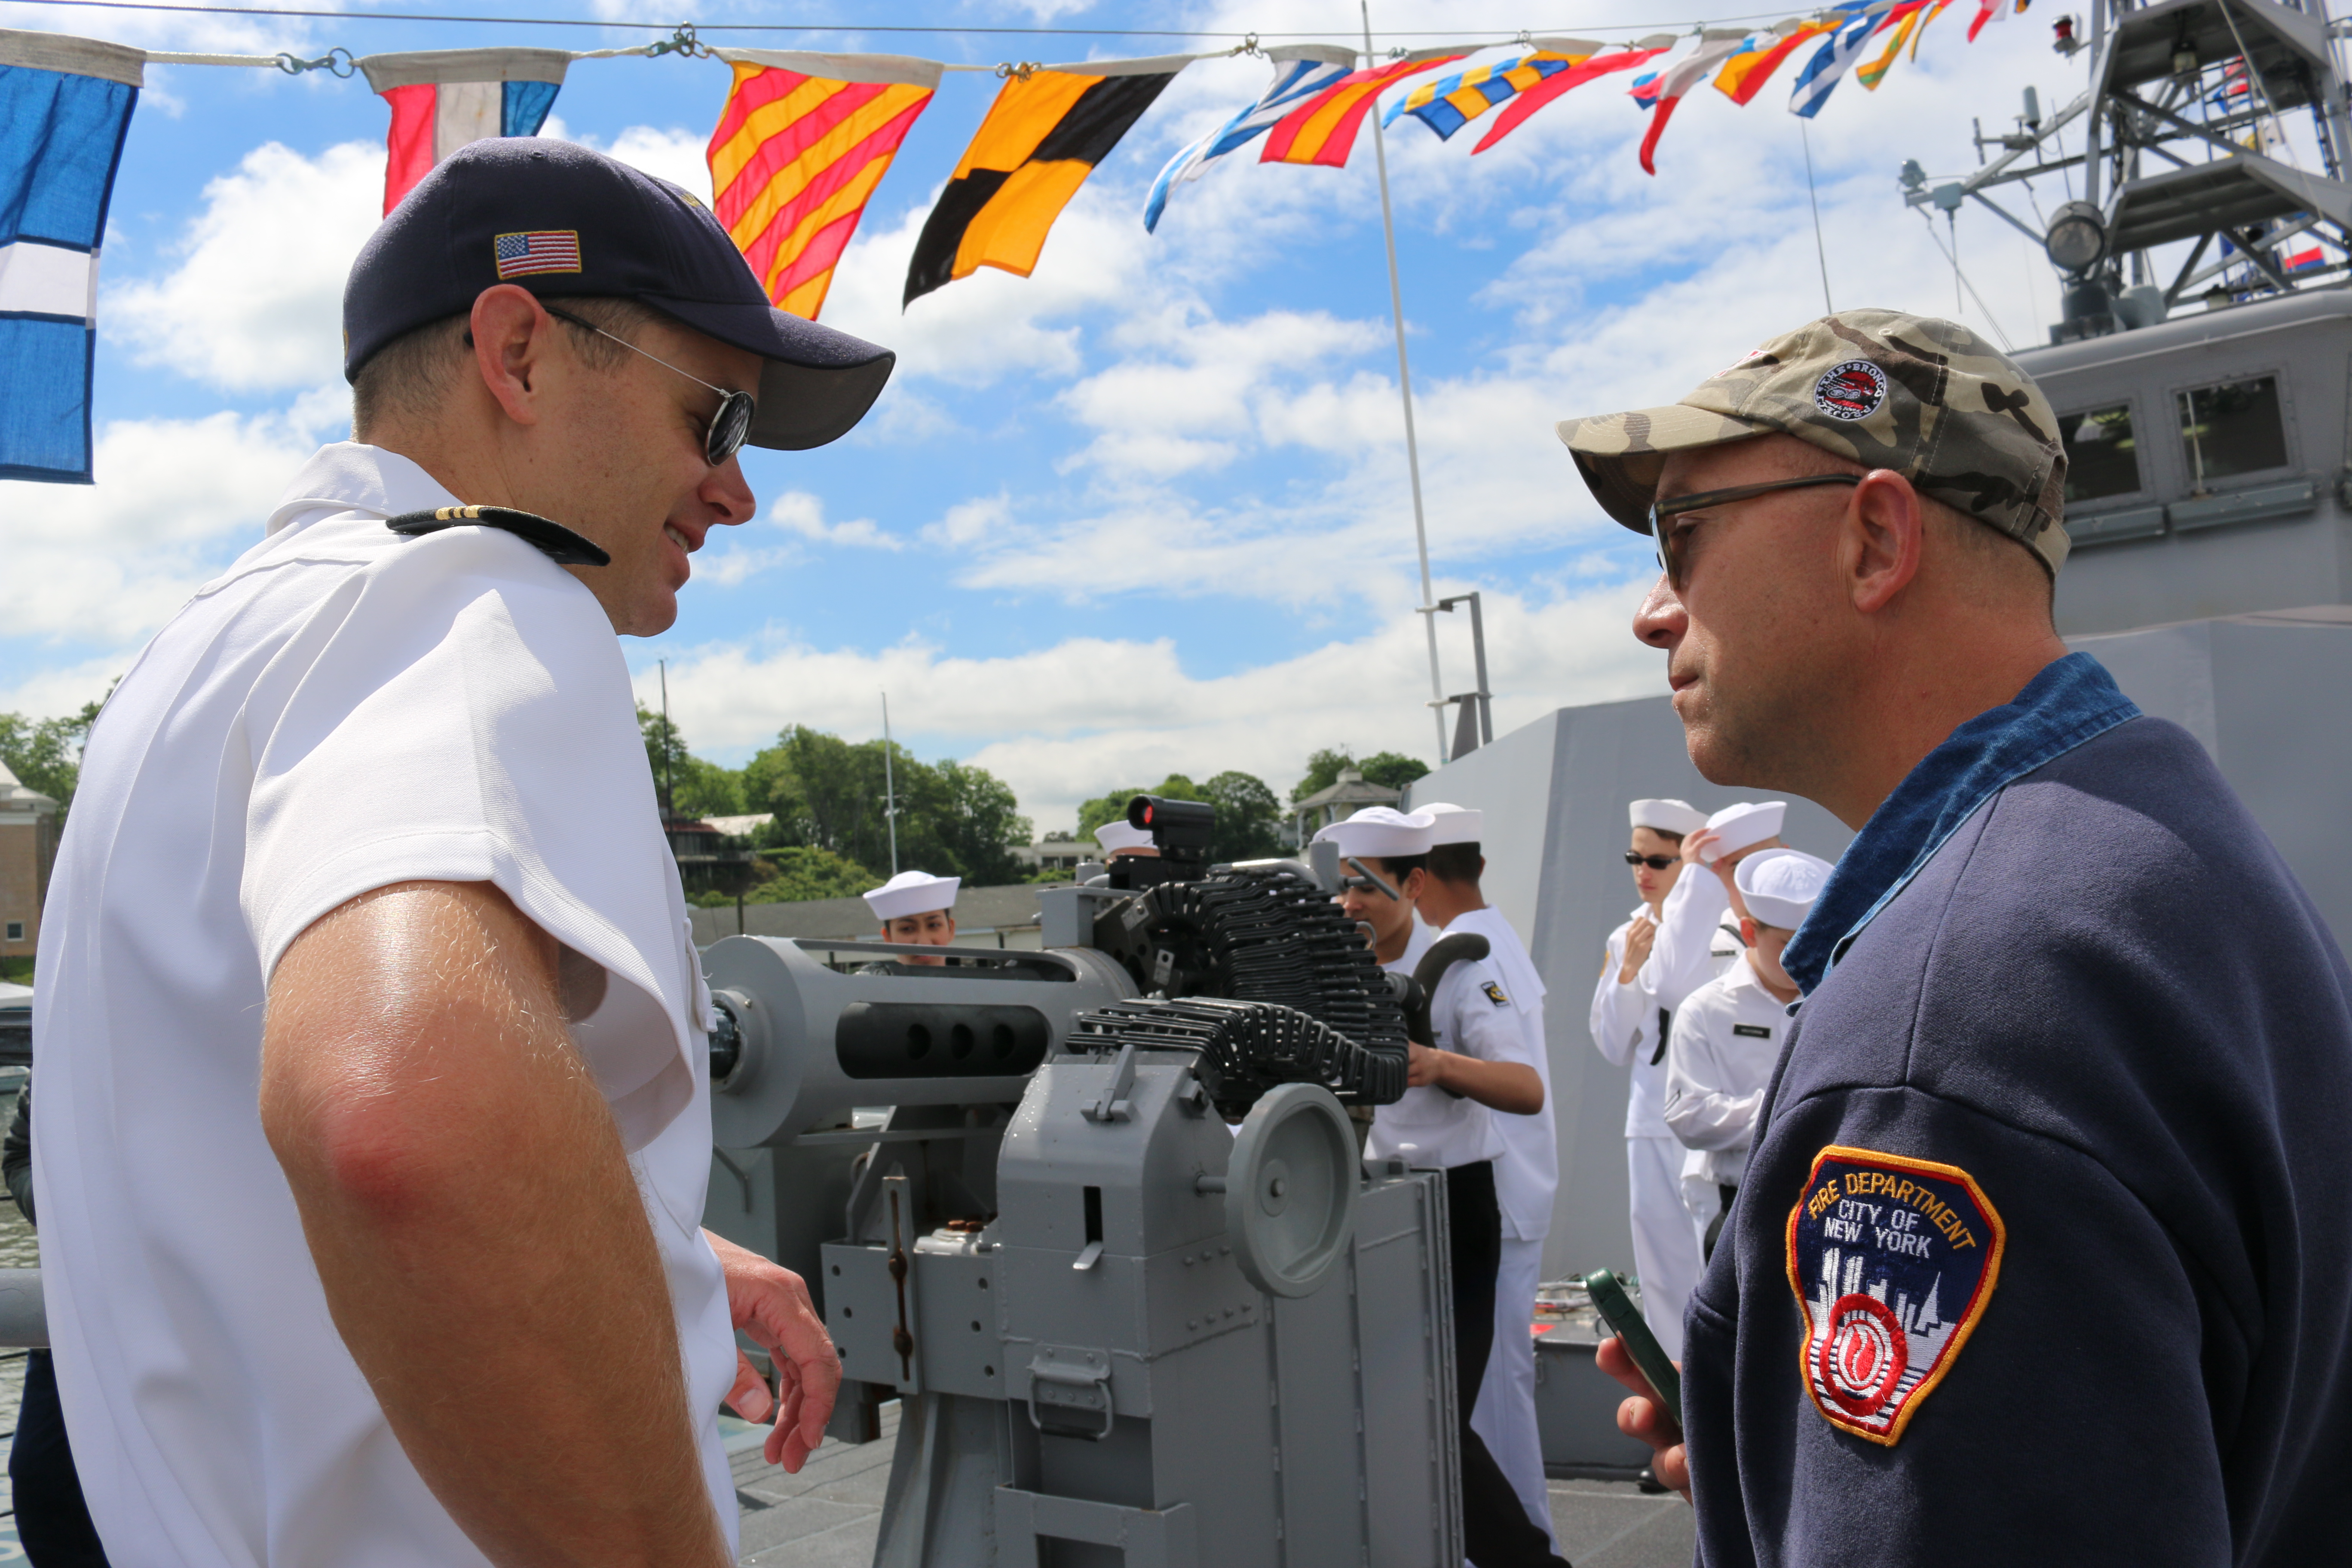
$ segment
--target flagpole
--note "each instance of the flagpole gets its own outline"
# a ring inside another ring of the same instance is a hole
[[[1436,740],[1436,754],[1442,765],[1447,759],[1443,689],[1434,626],[1434,602],[1426,537],[1426,531],[1391,206],[1384,154],[1384,139],[1377,100],[1369,114],[1373,129],[1388,272],[1400,371],[1400,383],[1416,534],[1422,597],[1419,612],[1424,616],[1433,696],[1431,708]],[[1366,68],[1377,64],[1369,16],[1369,0],[1359,0],[1363,22]]]
[[[886,784],[886,821],[887,825],[890,859],[893,878],[899,874],[898,847],[896,840],[894,772],[892,763],[893,745],[891,740],[886,690],[881,693],[881,703],[885,745]]]

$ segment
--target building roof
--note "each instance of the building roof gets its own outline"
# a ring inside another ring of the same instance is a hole
[[[0,810],[12,810],[37,814],[56,810],[57,803],[53,798],[23,785],[4,763],[0,763]]]
[[[742,934],[782,938],[874,939],[880,923],[861,897],[848,898],[747,905],[743,912]],[[960,932],[1033,927],[1039,923],[1038,886],[1016,884],[1008,886],[961,889],[953,910]],[[692,910],[695,942],[703,945],[737,933],[737,916],[732,906]]]
[[[1330,805],[1355,808],[1377,805],[1394,805],[1401,797],[1402,791],[1367,782],[1356,768],[1341,768],[1331,785],[1295,802],[1291,809],[1296,813]]]

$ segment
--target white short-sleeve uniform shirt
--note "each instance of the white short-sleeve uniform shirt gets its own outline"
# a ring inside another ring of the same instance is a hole
[[[1674,1017],[1667,1059],[1663,1115],[1673,1133],[1695,1156],[1685,1163],[1685,1185],[1694,1178],[1705,1184],[1710,1201],[1716,1186],[1738,1184],[1744,1170],[1760,1108],[1790,1021],[1784,1006],[1765,989],[1749,962],[1743,958],[1687,996]]]
[[[1537,1069],[1546,1097],[1542,1110],[1534,1115],[1496,1114],[1492,1117],[1505,1146],[1495,1173],[1505,1237],[1538,1242],[1548,1236],[1558,1184],[1557,1134],[1544,1014],[1545,987],[1518,936],[1499,910],[1489,905],[1464,913],[1445,928],[1445,935],[1465,931],[1487,937],[1490,946],[1489,963],[1497,973],[1522,1035],[1528,1060]]]
[[[256,1097],[267,978],[291,940],[324,913],[369,889],[415,879],[494,881],[538,925],[608,972],[604,1001],[573,1034],[616,1119],[667,1268],[709,1488],[731,1537],[738,1517],[715,1414],[734,1376],[733,1341],[721,1270],[698,1228],[710,1152],[703,990],[614,634],[587,587],[518,537],[480,527],[404,540],[384,529],[385,515],[457,502],[412,461],[348,442],[323,448],[298,476],[259,544],[194,596],[139,656],[95,725],[52,883],[37,987],[42,1051],[35,1152],[49,1326],[80,1479],[110,1559],[123,1564],[421,1568],[485,1561],[416,1476],[332,1323],[291,1195],[260,1127]],[[450,1366],[451,1397],[466,1398],[465,1368]]]
[[[1449,1168],[1501,1159],[1506,1152],[1496,1112],[1468,1097],[1457,1098],[1434,1086],[1408,1089],[1399,1102],[1377,1108],[1366,1145],[1367,1157],[1377,1160],[1402,1155],[1413,1168]],[[1432,1046],[1491,1061],[1517,1062],[1533,1067],[1527,1038],[1498,970],[1489,960],[1453,963],[1438,983],[1431,1001]],[[1382,967],[1409,973],[1436,938],[1416,920],[1413,937],[1401,959]]]

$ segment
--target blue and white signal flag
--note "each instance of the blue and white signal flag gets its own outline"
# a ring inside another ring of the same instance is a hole
[[[143,74],[144,51],[92,40],[0,29],[0,479],[92,483],[90,405],[99,253],[115,172]]]

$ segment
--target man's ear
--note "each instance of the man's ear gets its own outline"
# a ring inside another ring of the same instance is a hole
[[[1916,576],[1921,562],[1927,521],[1924,505],[1909,482],[1891,470],[1872,471],[1853,489],[1843,521],[1839,563],[1852,603],[1863,614],[1874,614],[1886,607]]]
[[[511,422],[528,426],[540,423],[547,359],[556,325],[531,292],[514,284],[501,284],[484,290],[475,300],[468,319],[475,365],[485,386]]]
[[[1756,946],[1759,937],[1759,925],[1752,917],[1743,915],[1740,920],[1739,929],[1742,941],[1750,948]]]

